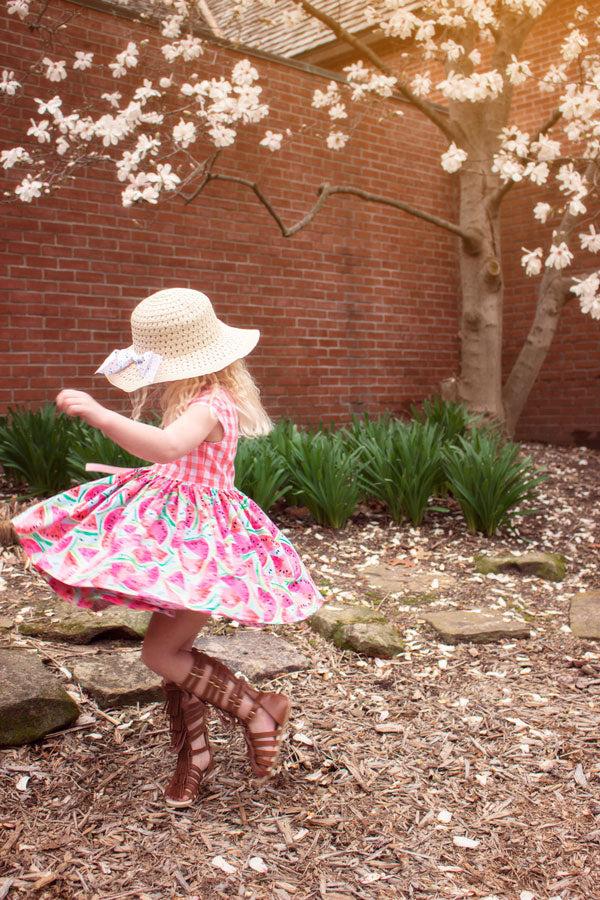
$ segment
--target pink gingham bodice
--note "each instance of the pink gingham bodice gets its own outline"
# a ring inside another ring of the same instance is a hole
[[[191,401],[190,405],[208,405],[214,410],[223,429],[223,438],[219,441],[204,441],[187,454],[171,463],[153,465],[150,470],[157,475],[183,482],[199,484],[212,489],[231,490],[234,486],[234,462],[238,440],[238,416],[232,399],[224,388],[219,387],[216,391],[207,390]]]

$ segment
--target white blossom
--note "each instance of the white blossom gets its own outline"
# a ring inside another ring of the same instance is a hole
[[[250,86],[259,78],[257,69],[252,65],[248,59],[243,59],[236,64],[232,70],[232,81],[234,85],[243,86]]]
[[[538,160],[551,162],[558,158],[561,154],[561,146],[559,141],[550,138],[546,135],[542,133],[531,145],[530,149],[532,153],[536,155]]]
[[[455,143],[452,143],[446,152],[442,154],[441,159],[442,168],[449,173],[453,173],[459,170],[469,155],[463,149],[458,147]]]
[[[76,59],[73,65],[73,69],[80,70],[84,71],[85,70],[92,67],[94,53],[92,52],[76,51],[75,54]]]
[[[541,222],[541,223],[545,223],[548,217],[552,210],[552,208],[550,204],[546,202],[538,202],[534,208],[533,213],[535,218]]]
[[[600,252],[600,233],[597,233],[593,224],[590,224],[589,229],[589,233],[579,233],[580,242],[582,249],[595,253]]]
[[[156,175],[151,174],[148,176],[151,181],[155,179],[159,180],[163,188],[168,191],[175,190],[178,184],[181,183],[181,179],[172,170],[172,166],[169,164],[158,164],[156,168]]]
[[[2,73],[2,79],[0,82],[0,91],[4,93],[8,96],[14,96],[21,85],[19,81],[14,78],[14,71],[9,71],[4,69]]]
[[[144,78],[143,85],[137,88],[134,94],[134,101],[141,101],[143,105],[150,99],[154,97],[161,97],[160,92],[152,87],[152,82],[148,79]]]
[[[338,150],[343,148],[347,142],[349,137],[348,135],[344,133],[339,131],[330,132],[327,138],[326,142],[329,149]]]
[[[109,104],[115,108],[119,109],[119,102],[122,98],[122,94],[117,91],[110,93],[104,93],[100,96],[105,100],[110,103]]]
[[[455,61],[459,59],[461,55],[464,55],[464,47],[453,40],[450,39],[440,44],[440,48],[445,54],[448,61]]]
[[[582,215],[586,213],[587,209],[585,205],[581,199],[579,195],[569,201],[568,206],[568,211],[571,216],[575,216]]]
[[[50,126],[49,120],[43,120],[37,123],[32,119],[30,119],[31,125],[27,132],[28,137],[30,135],[36,138],[39,143],[46,143],[51,141],[51,136],[48,130]]]
[[[26,175],[20,184],[15,188],[15,193],[22,202],[26,202],[28,203],[41,196],[44,185],[41,181],[34,180],[31,175]]]
[[[340,93],[336,82],[332,81],[329,84],[326,92],[316,89],[313,94],[312,104],[313,108],[321,108],[330,106],[341,101]]]
[[[539,275],[542,269],[542,263],[541,259],[543,250],[539,247],[532,251],[528,251],[524,246],[522,249],[524,254],[521,258],[521,265],[525,267],[526,276],[532,276]]]
[[[573,279],[576,283],[570,289],[579,299],[581,311],[585,314],[589,314],[594,319],[600,319],[600,279],[597,273],[593,273],[584,279]]]
[[[234,143],[236,135],[236,131],[219,123],[214,123],[209,129],[209,135],[216,147],[223,148],[231,145]]]
[[[511,63],[506,66],[506,71],[509,81],[516,86],[523,84],[532,74],[529,63],[526,61],[518,61],[516,57],[512,55]]]
[[[70,148],[69,142],[67,140],[64,136],[60,135],[56,141],[56,150],[57,154],[61,156],[65,154]]]
[[[53,61],[47,56],[42,59],[42,64],[46,67],[45,76],[47,79],[53,82],[58,82],[67,78],[66,64],[66,60]]]
[[[260,141],[260,145],[265,147],[271,151],[276,151],[280,149],[283,138],[283,134],[279,133],[274,133],[267,129],[264,138]]]
[[[0,157],[3,169],[11,168],[19,163],[31,164],[32,160],[28,152],[22,147],[18,146],[8,150],[1,151]]]
[[[51,98],[52,99],[46,101],[39,98],[34,98],[38,106],[38,114],[43,115],[50,114],[56,122],[62,120],[62,114],[61,110],[62,104],[62,99],[58,94]]]
[[[173,127],[173,138],[175,142],[186,148],[196,140],[196,128],[193,122],[186,122],[182,119],[180,119],[179,123]]]
[[[23,21],[29,13],[29,0],[8,0],[7,6],[7,10],[10,15],[17,15]]]
[[[347,118],[346,108],[345,104],[340,102],[331,106],[328,112],[331,119],[334,120]]]
[[[127,73],[127,69],[136,67],[138,63],[139,53],[137,44],[132,41],[127,44],[127,48],[116,56],[115,62],[109,64],[108,68],[112,71],[113,77],[118,78],[122,77]]]
[[[498,174],[502,180],[506,183],[510,181],[518,182],[522,180],[525,170],[525,166],[515,160],[511,154],[503,151],[494,156],[494,161],[492,167],[492,171]]]
[[[414,93],[418,96],[427,96],[431,90],[432,82],[429,72],[415,75],[411,82],[411,87]]]
[[[549,268],[554,268],[559,270],[567,267],[573,261],[573,254],[569,249],[566,243],[564,241],[557,245],[553,244],[552,243],[550,251],[545,261],[545,266]]]
[[[528,178],[533,183],[540,185],[546,184],[549,174],[549,165],[545,162],[529,162],[525,168],[523,175]]]
[[[581,54],[582,50],[588,46],[588,39],[582,32],[577,29],[573,29],[565,39],[560,49],[561,55],[566,64],[572,62],[578,58]]]
[[[161,22],[161,32],[164,37],[172,40],[178,38],[181,33],[181,27],[184,20],[183,16],[175,15]]]

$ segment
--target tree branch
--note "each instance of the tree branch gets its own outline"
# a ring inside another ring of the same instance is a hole
[[[393,70],[368,45],[345,29],[337,20],[320,10],[307,0],[293,0],[296,4],[300,6],[312,17],[320,21],[340,39],[346,42],[362,55],[369,59],[372,64],[387,76],[397,78]],[[450,141],[456,141],[458,137],[443,116],[439,113],[434,105],[420,98],[405,84],[396,79],[396,88],[399,94],[412,105],[418,109],[438,127]]]
[[[290,237],[306,226],[315,218],[330,196],[337,194],[346,194],[356,196],[365,201],[390,206],[428,222],[457,236],[463,241],[468,252],[477,254],[480,244],[478,235],[464,229],[452,222],[417,208],[400,200],[370,193],[361,189],[350,186],[333,186],[325,182],[318,189],[318,199],[310,211],[292,226],[287,227],[274,207],[256,183],[242,177],[211,172],[215,157],[213,157],[203,176],[201,183],[190,196],[184,198],[186,204],[197,197],[210,181],[220,180],[240,184],[250,189],[276,222],[283,236]]]

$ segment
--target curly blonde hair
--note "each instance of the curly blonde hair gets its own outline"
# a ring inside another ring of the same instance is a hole
[[[162,411],[162,427],[169,425],[185,412],[190,402],[201,393],[210,390],[214,395],[220,386],[227,390],[235,404],[239,421],[239,433],[246,437],[253,437],[268,433],[273,425],[261,402],[259,390],[243,360],[238,360],[218,372],[157,385],[159,393],[159,404]],[[144,407],[155,393],[148,386],[135,393],[132,417],[138,420]]]

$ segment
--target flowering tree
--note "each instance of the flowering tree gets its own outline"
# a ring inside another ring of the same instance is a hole
[[[383,57],[309,0],[233,0],[229,7],[239,16],[254,2],[265,7],[278,28],[291,28],[303,17],[313,17],[356,50],[356,61],[345,69],[346,78],[314,92],[313,103],[327,124],[326,146],[341,151],[352,136],[354,112],[364,103],[391,104],[402,98],[433,123],[449,143],[440,165],[458,179],[459,198],[456,222],[424,212],[402,198],[369,195],[357,185],[321,185],[316,204],[296,223],[288,227],[256,182],[226,173],[222,161],[243,127],[268,117],[256,67],[245,58],[235,65],[229,78],[211,77],[202,58],[207,21],[219,34],[207,0],[163,0],[155,5],[163,42],[129,41],[113,59],[101,62],[90,49],[66,48],[71,14],[39,0],[8,0],[8,12],[39,38],[39,53],[20,74],[4,69],[0,87],[8,102],[32,103],[30,126],[21,144],[2,151],[1,162],[11,183],[7,194],[30,204],[93,163],[113,163],[124,206],[158,203],[165,193],[178,193],[189,203],[212,180],[223,179],[248,185],[287,237],[310,223],[332,194],[347,193],[415,215],[457,236],[461,283],[461,361],[455,396],[473,408],[501,418],[511,433],[549,349],[564,303],[577,296],[583,313],[600,320],[600,278],[589,255],[600,252],[600,236],[591,220],[600,176],[600,59],[598,43],[599,18],[565,0],[424,0],[419,5],[398,0],[375,0],[364,8],[365,24],[385,33],[387,49]],[[500,206],[510,189],[529,182],[543,193],[533,206],[531,235],[538,229],[549,239],[523,249],[522,263],[528,276],[539,280],[536,314],[524,346],[504,385],[501,371],[503,282],[500,248]],[[523,46],[533,28],[567,7],[574,11],[553,59],[541,72],[523,56]],[[67,108],[59,88],[73,72],[80,78],[99,66],[112,89],[85,93],[85,103]],[[523,85],[539,92],[543,117],[527,133],[513,122],[513,93]],[[275,154],[292,135],[266,130],[260,143]],[[40,73],[49,84],[44,96],[30,95],[27,82]]]

